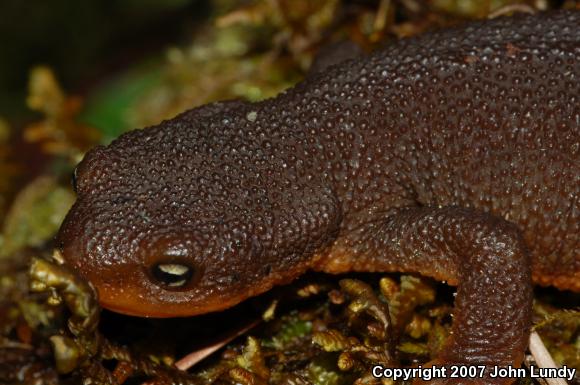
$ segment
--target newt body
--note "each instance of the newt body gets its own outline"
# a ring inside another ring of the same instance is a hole
[[[353,271],[413,271],[458,285],[452,336],[435,363],[520,364],[526,346],[531,316],[532,282],[580,292],[580,80],[580,12],[572,11],[498,19],[402,40],[374,54],[329,67],[273,99],[255,103],[233,101],[214,103],[186,112],[159,125],[125,134],[108,146],[94,148],[78,166],[76,174],[78,199],[62,226],[57,239],[66,261],[98,287],[103,306],[125,313],[146,316],[186,316],[221,310],[291,280],[310,269],[334,273]]]

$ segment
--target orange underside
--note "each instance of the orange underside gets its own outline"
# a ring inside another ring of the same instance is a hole
[[[533,273],[532,276],[534,283],[543,286],[553,286],[561,290],[570,290],[576,292],[580,292],[580,272],[575,272],[568,276],[560,275],[552,275],[537,273]]]

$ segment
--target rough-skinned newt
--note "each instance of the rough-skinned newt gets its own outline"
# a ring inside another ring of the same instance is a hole
[[[78,199],[66,218],[56,239],[66,261],[98,288],[102,305],[125,314],[159,317],[188,316],[225,309],[275,286],[290,282],[308,270],[328,272],[416,272],[458,286],[451,337],[435,363],[520,364],[526,346],[531,319],[532,282],[580,292],[580,11],[561,12],[500,18],[402,40],[372,54],[325,68],[275,98],[255,103],[236,101],[218,102],[193,109],[153,127],[127,132],[108,146],[92,149],[75,170]]]

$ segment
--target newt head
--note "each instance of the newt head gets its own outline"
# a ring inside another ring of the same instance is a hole
[[[76,168],[74,182],[78,197],[64,221],[57,237],[57,245],[68,264],[97,287],[102,306],[129,315],[160,317],[187,316],[225,309],[269,289],[274,285],[288,282],[309,268],[309,257],[329,239],[328,234],[337,226],[336,201],[330,190],[305,174],[298,161],[288,160],[298,149],[279,145],[276,138],[261,140],[250,131],[271,129],[267,123],[247,119],[247,112],[237,106],[212,115],[194,110],[154,127],[128,132],[106,147],[101,146],[91,150]]]

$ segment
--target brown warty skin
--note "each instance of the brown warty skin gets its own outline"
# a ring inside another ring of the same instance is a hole
[[[580,99],[580,11],[561,12],[500,18],[402,40],[381,51],[323,69],[277,97],[258,103],[235,101],[215,103],[189,111],[153,127],[124,134],[107,147],[97,147],[88,153],[76,170],[77,200],[61,227],[57,242],[67,262],[98,288],[103,306],[127,314],[158,317],[189,316],[225,309],[275,286],[288,283],[308,270],[330,272],[416,272],[458,286],[451,337],[435,363],[520,365],[527,343],[531,318],[532,282],[580,292]],[[503,379],[476,379],[475,384],[511,382]],[[453,379],[452,383],[469,383],[467,379]]]

